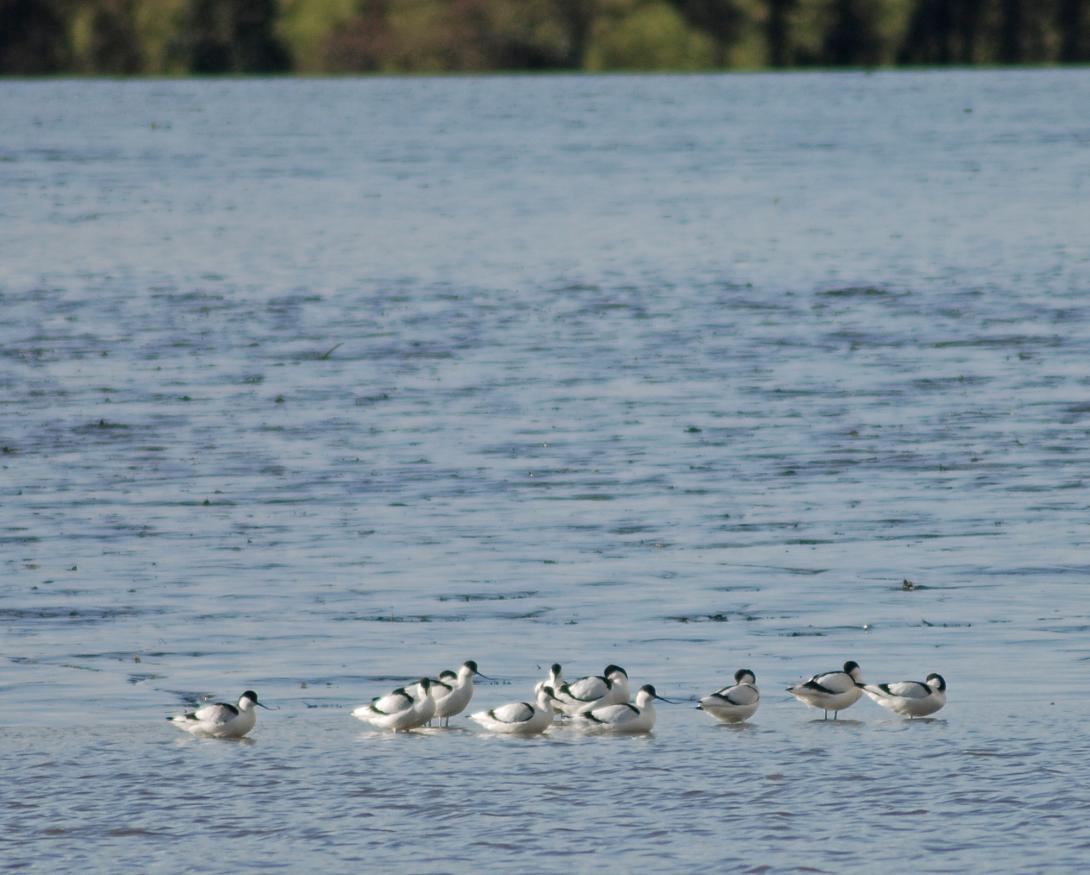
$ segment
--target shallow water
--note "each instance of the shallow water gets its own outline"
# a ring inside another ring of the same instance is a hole
[[[1085,673],[1090,662],[1086,486],[1090,408],[1090,70],[745,76],[145,82],[8,82],[0,86],[0,569],[0,804],[5,868],[176,871],[181,859],[212,857],[262,868],[433,872],[532,865],[544,871],[724,867],[747,871],[1056,871],[1080,868],[1090,848]],[[351,707],[413,676],[472,659],[499,680],[478,690],[477,706],[522,698],[554,659],[573,677],[615,661],[683,704],[660,707],[657,731],[644,739],[490,739],[470,730],[386,736],[349,718]],[[904,723],[863,700],[831,725],[786,696],[785,685],[851,658],[876,682],[943,673],[951,702],[935,721]],[[250,743],[199,742],[161,720],[202,694],[233,698],[250,686],[280,711],[261,712]],[[742,666],[754,668],[765,699],[750,727],[718,727],[691,705]]]

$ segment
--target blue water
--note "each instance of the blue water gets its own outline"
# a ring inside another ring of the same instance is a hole
[[[544,872],[657,870],[1081,872],[1090,846],[1088,463],[1090,440],[1090,70],[782,75],[0,83],[0,857],[10,870],[174,872],[189,859],[208,869],[445,872],[532,867]],[[587,739],[565,729],[536,740],[488,739],[462,718],[452,731],[385,736],[350,718],[351,708],[402,682],[471,659],[498,680],[477,690],[476,707],[524,698],[554,660],[573,678],[615,662],[682,704],[661,707],[653,736]],[[871,682],[945,675],[950,703],[933,721],[906,723],[862,700],[832,725],[787,696],[783,687],[852,658]],[[233,699],[249,687],[280,710],[260,713],[250,743],[197,741],[162,720],[203,695]],[[692,706],[744,665],[756,671],[764,703],[747,728],[719,727]]]

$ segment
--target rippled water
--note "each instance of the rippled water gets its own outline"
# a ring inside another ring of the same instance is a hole
[[[1081,869],[1090,851],[1088,512],[1090,396],[1090,70],[752,76],[141,82],[8,82],[0,86],[0,641],[0,854],[7,869],[173,872],[198,857],[210,868],[426,872],[535,867],[541,871],[722,868],[743,871],[1056,871]],[[491,739],[469,729],[389,736],[350,719],[350,708],[410,677],[469,659],[500,680],[477,690],[476,705],[522,698],[554,659],[573,677],[615,661],[683,704],[663,707],[651,737]],[[783,686],[852,658],[874,682],[943,673],[951,702],[933,721],[906,723],[863,701],[829,724],[785,695]],[[161,719],[202,694],[233,698],[250,686],[272,704],[246,743],[185,738]],[[749,727],[718,727],[691,705],[743,665],[755,669],[765,701]]]

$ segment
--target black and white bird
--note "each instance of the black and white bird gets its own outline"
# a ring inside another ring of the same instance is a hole
[[[477,712],[470,715],[470,719],[492,732],[509,734],[530,735],[541,733],[551,725],[554,719],[553,702],[556,696],[552,687],[545,685],[538,691],[535,703],[521,702],[508,703],[489,710]]]
[[[629,698],[628,676],[623,668],[612,664],[605,667],[602,676],[588,676],[562,685],[557,691],[558,707],[563,713],[574,716],[605,705],[627,703]]]
[[[401,687],[384,696],[373,698],[370,703],[357,708],[351,712],[353,716],[378,728],[402,731],[413,729],[424,725],[434,717],[436,703],[430,692],[432,681],[427,678],[423,678],[410,688]]]
[[[834,712],[835,720],[839,711],[847,708],[854,704],[863,694],[860,666],[852,660],[844,663],[843,669],[815,675],[805,682],[787,688],[788,692],[809,706],[824,710],[826,720],[830,711]]]
[[[188,713],[167,718],[173,724],[183,730],[198,736],[224,738],[241,738],[252,729],[256,721],[256,707],[268,708],[264,704],[259,702],[256,692],[247,689],[240,697],[237,705],[220,702],[206,704]]]
[[[658,695],[652,685],[644,685],[636,693],[635,704],[627,703],[605,705],[578,714],[575,718],[575,726],[583,730],[616,733],[649,733],[655,725],[656,715],[653,700],[670,701]]]
[[[441,721],[440,725],[449,726],[449,718],[463,712],[470,702],[474,690],[473,681],[475,676],[487,678],[478,671],[477,662],[468,659],[457,672],[445,671],[439,677],[445,688],[441,688],[435,696],[436,702],[434,717]]]
[[[537,683],[534,688],[535,697],[546,686],[551,687],[555,691],[559,690],[564,684],[562,676],[562,668],[560,664],[555,663],[550,666],[549,674],[547,678]]]
[[[739,723],[751,717],[758,709],[760,698],[754,673],[748,669],[739,669],[734,676],[735,683],[701,698],[698,707],[722,723]]]
[[[936,673],[930,673],[924,682],[908,681],[863,686],[862,690],[875,702],[893,713],[911,718],[927,716],[940,710],[946,703],[946,683],[943,677]]]

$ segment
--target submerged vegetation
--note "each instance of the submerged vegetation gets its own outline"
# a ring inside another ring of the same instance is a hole
[[[799,66],[869,66],[905,64],[973,64],[1074,63],[1090,61],[1090,0],[0,0],[0,73],[30,75],[71,72],[115,75],[310,72],[414,72],[523,70],[723,69]]]

